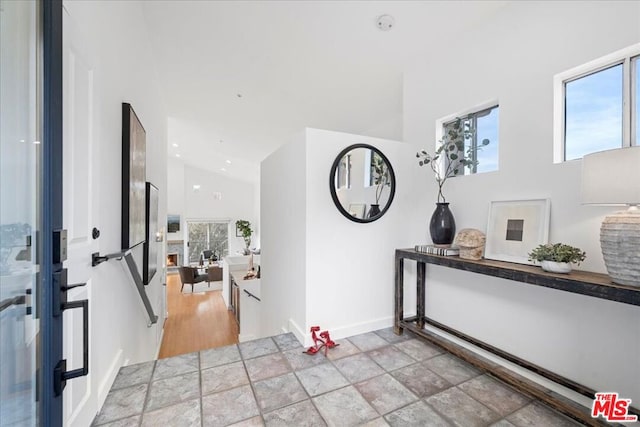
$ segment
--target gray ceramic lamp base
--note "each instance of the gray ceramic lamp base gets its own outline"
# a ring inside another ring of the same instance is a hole
[[[611,280],[615,283],[640,287],[640,210],[636,209],[632,209],[627,211],[618,212],[615,214],[605,217],[601,227],[600,240],[605,264]]]

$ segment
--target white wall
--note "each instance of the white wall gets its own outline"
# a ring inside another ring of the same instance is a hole
[[[640,38],[640,2],[512,2],[493,19],[474,29],[472,36],[458,38],[430,56],[419,59],[405,73],[404,96],[404,136],[415,150],[434,147],[436,119],[498,97],[500,106],[500,171],[451,179],[445,186],[445,194],[451,205],[459,229],[469,227],[486,230],[489,201],[540,198],[551,198],[550,241],[568,243],[586,249],[588,260],[579,268],[605,273],[598,240],[600,221],[611,209],[580,205],[581,161],[552,164],[552,84],[554,74],[638,42]],[[640,308],[438,267],[428,267],[427,313],[435,319],[598,390],[614,390],[636,402],[640,401]],[[434,208],[437,191],[431,172],[414,164],[412,193],[421,195],[411,209],[415,214],[411,221],[418,235],[428,235],[427,222]]]
[[[235,236],[235,223],[239,218],[251,221],[252,229],[259,230],[259,209],[255,204],[260,199],[256,197],[257,187],[252,183],[232,178],[225,175],[191,166],[175,159],[169,159],[169,194],[168,213],[181,215],[181,228],[179,232],[168,234],[168,240],[181,240],[187,236],[187,228],[186,221],[201,219],[217,219],[229,221],[229,254],[233,254],[245,248],[244,238]],[[259,238],[252,238],[251,247],[259,247],[260,242]],[[192,188],[196,184],[201,186],[197,192]],[[221,199],[214,198],[214,193],[220,193]]]
[[[77,42],[91,50],[95,60],[94,87],[95,121],[93,131],[94,151],[98,164],[91,177],[94,186],[95,224],[102,232],[97,242],[101,254],[113,253],[120,250],[121,210],[121,102],[131,103],[146,131],[146,178],[159,188],[159,218],[166,218],[167,191],[166,174],[167,163],[166,152],[167,141],[166,115],[156,80],[141,5],[137,2],[65,2],[64,6],[76,27]],[[81,402],[81,411],[74,414],[65,413],[65,425],[87,426],[101,406],[121,365],[154,359],[159,347],[163,322],[164,271],[161,267],[146,289],[155,312],[160,318],[155,325],[148,327],[148,317],[135,287],[120,261],[110,261],[93,268],[90,287],[90,376],[88,380],[90,392],[84,396],[73,396],[73,402]],[[164,266],[164,244],[158,252],[158,266]],[[141,261],[141,249],[136,248],[135,254]]]
[[[410,164],[412,157],[409,146],[399,142],[349,134],[311,129],[307,129],[306,140],[307,179],[306,183],[307,199],[306,203],[307,231],[306,253],[307,315],[306,334],[312,325],[320,325],[339,338],[390,326],[392,326],[394,285],[394,253],[396,248],[412,246],[415,242],[410,226],[405,220],[407,209],[412,204]],[[397,184],[395,197],[389,209],[383,217],[371,223],[356,223],[345,218],[336,208],[331,197],[329,183],[329,173],[331,166],[339,152],[348,146],[357,143],[365,143],[374,146],[387,156],[395,172]]]
[[[304,133],[268,157],[262,164],[261,190],[262,194],[261,221],[263,232],[262,274],[263,334],[268,335],[291,329],[308,346],[310,326],[318,325],[330,330],[333,336],[340,338],[392,325],[393,311],[394,248],[410,246],[414,241],[411,229],[403,218],[412,199],[409,185],[411,156],[407,145],[398,142],[336,132],[313,129],[306,129]],[[388,212],[380,219],[372,223],[361,224],[348,220],[336,208],[330,194],[329,177],[331,166],[341,150],[355,143],[366,143],[375,146],[388,157],[396,174],[397,188],[395,198]],[[408,298],[407,310],[411,313],[411,305],[415,306],[415,299]]]
[[[262,248],[261,257],[261,291],[262,335],[267,336],[290,330],[296,334],[299,340],[303,341],[306,324],[306,245],[307,238],[306,195],[306,155],[305,134],[296,135],[293,142],[283,146],[261,162],[260,215]]]

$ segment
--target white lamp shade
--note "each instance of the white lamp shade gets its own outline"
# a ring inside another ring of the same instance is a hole
[[[582,166],[582,204],[615,205],[640,205],[640,146],[622,148],[603,151],[584,156]]]

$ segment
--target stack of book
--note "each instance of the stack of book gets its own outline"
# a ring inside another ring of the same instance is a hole
[[[459,248],[448,246],[450,247],[431,245],[416,245],[415,248],[416,251],[434,255],[445,256],[459,256]]]

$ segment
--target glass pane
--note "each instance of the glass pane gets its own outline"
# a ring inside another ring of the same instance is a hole
[[[220,259],[228,254],[228,223],[211,223],[209,230],[209,248],[217,259]]]
[[[36,316],[40,282],[38,276],[39,244],[37,240],[39,233],[42,207],[39,194],[40,166],[40,124],[38,83],[39,76],[37,5],[34,1],[0,1],[0,230],[0,426],[33,426],[38,424],[36,397],[36,372],[38,348],[40,344],[39,322]]]
[[[635,101],[633,104],[633,108],[635,111],[635,122],[634,120],[635,128],[635,145],[640,146],[640,57],[633,58],[633,65],[632,70],[635,70],[635,76],[633,81],[635,86],[635,93],[633,97]],[[634,111],[631,112],[634,113]]]
[[[207,249],[208,245],[207,239],[208,237],[208,223],[188,223],[188,234],[189,238],[188,255],[188,259],[189,263],[196,263],[199,261],[200,255],[203,250]]]
[[[620,64],[566,83],[565,88],[565,161],[580,158],[586,154],[622,146],[623,70],[623,66]]]
[[[495,107],[489,111],[486,115],[479,114],[476,123],[476,139],[478,148],[477,155],[478,163],[476,169],[476,173],[488,172],[498,170],[498,149],[499,145],[498,132],[498,124],[499,108]],[[488,145],[483,146],[482,141],[487,138],[490,141]]]

